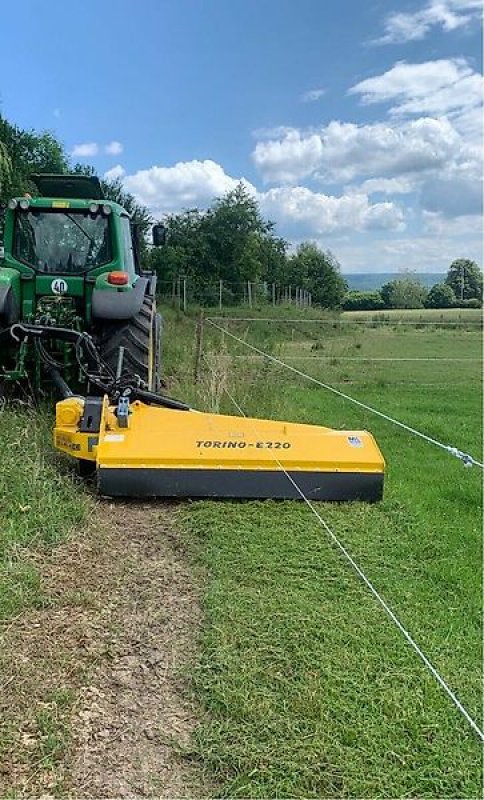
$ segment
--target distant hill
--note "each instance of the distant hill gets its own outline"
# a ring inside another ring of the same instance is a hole
[[[368,291],[380,289],[382,285],[392,280],[405,276],[400,273],[361,273],[357,274],[342,274],[348,283],[350,290]],[[411,273],[410,276],[418,280],[429,289],[434,284],[445,281],[446,273]]]

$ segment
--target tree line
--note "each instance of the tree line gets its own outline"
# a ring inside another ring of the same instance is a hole
[[[383,285],[379,291],[348,291],[343,299],[342,306],[343,310],[374,310],[397,309],[446,308],[456,307],[461,308],[480,308],[482,304],[483,288],[483,275],[478,265],[470,259],[456,259],[450,265],[444,282],[436,283],[429,290],[410,274],[403,275]]]
[[[217,286],[222,280],[225,304],[241,302],[248,282],[260,282],[285,287],[292,286],[310,294],[313,303],[329,309],[357,309],[443,307],[474,304],[480,305],[482,298],[482,273],[474,262],[460,258],[450,266],[445,283],[436,285],[429,291],[410,275],[397,278],[384,285],[379,292],[361,292],[349,291],[338,261],[331,251],[322,249],[312,242],[302,242],[293,252],[288,242],[276,233],[274,223],[264,218],[257,201],[242,183],[203,210],[196,208],[166,215],[163,220],[167,234],[166,246],[152,249],[148,244],[148,231],[154,220],[150,211],[125,190],[120,180],[101,180],[105,196],[123,205],[132,216],[139,238],[144,266],[155,271],[162,281],[174,281],[183,278],[190,280],[192,298],[202,304],[213,305]],[[92,166],[72,162],[63,145],[52,133],[21,129],[0,115],[0,205],[13,196],[36,191],[29,178],[32,173],[96,174]]]

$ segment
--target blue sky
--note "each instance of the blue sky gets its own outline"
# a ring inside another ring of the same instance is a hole
[[[339,0],[118,0],[114,3],[25,0],[2,8],[2,70],[0,74],[0,112],[20,126],[54,130],[76,160],[94,164],[99,174],[120,175],[128,189],[157,214],[205,205],[243,179],[258,199],[265,214],[276,222],[278,232],[295,244],[307,238],[336,253],[344,271],[444,271],[452,259],[461,255],[481,261],[482,87],[480,56],[480,0]]]

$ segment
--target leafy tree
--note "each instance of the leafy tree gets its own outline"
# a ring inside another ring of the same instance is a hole
[[[379,291],[356,291],[354,290],[347,292],[343,299],[342,308],[345,310],[376,310],[381,309],[385,306]]]
[[[347,284],[340,272],[340,266],[336,258],[329,250],[325,252],[321,250],[313,243],[305,242],[300,245],[295,254],[290,258],[288,268],[289,274],[292,278],[295,285],[305,288],[311,292],[313,301],[325,308],[333,309],[340,306],[347,289]]]
[[[476,299],[482,302],[483,290],[483,277],[482,272],[476,262],[469,259],[455,259],[450,266],[446,276],[445,283],[453,289],[455,296],[458,300],[463,300]]]
[[[221,198],[216,200],[208,210],[191,209],[178,214],[167,215],[164,221],[167,231],[167,244],[164,248],[151,250],[150,265],[158,273],[161,280],[171,280],[179,275],[190,277],[191,289],[200,302],[212,302],[213,285],[219,280],[223,280],[228,299],[238,300],[243,296],[247,281],[282,281],[286,266],[286,242],[273,234],[274,224],[263,219],[257,201],[247,190],[242,183]]]
[[[69,161],[62,145],[51,132],[38,133],[32,130],[24,130],[10,123],[0,115],[0,142],[7,154],[10,164],[8,175],[3,177],[0,187],[0,201],[6,201],[10,196],[21,194],[27,191],[34,193],[35,188],[30,181],[29,177],[32,173],[39,172],[65,173],[68,169]]]
[[[0,142],[0,195],[2,191],[2,185],[10,179],[12,166],[11,161],[9,157],[6,145],[2,142]]]
[[[448,308],[454,306],[456,299],[452,287],[445,283],[437,283],[431,287],[425,302],[425,308]]]
[[[391,281],[383,285],[381,289],[381,296],[386,308],[403,308],[414,309],[423,307],[427,296],[427,290],[419,281],[409,276],[405,276]]]

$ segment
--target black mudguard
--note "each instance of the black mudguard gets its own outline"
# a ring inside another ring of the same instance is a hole
[[[94,289],[92,297],[92,314],[94,319],[115,320],[122,320],[131,319],[140,311],[148,288],[149,280],[144,277],[139,277],[134,287],[128,291],[109,291],[98,289]]]

